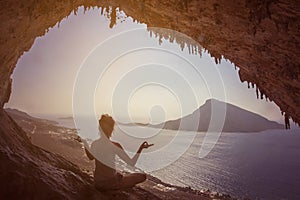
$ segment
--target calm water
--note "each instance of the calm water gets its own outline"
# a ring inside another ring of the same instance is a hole
[[[164,181],[175,185],[190,186],[196,189],[200,189],[207,188],[211,190],[230,194],[236,197],[249,197],[252,199],[299,199],[300,193],[299,187],[300,185],[300,147],[299,143],[300,139],[300,129],[289,131],[270,131],[258,133],[223,133],[217,144],[207,157],[203,159],[198,159],[198,154],[204,134],[198,134],[196,140],[182,157],[167,167],[151,173]]]
[[[193,141],[194,133],[188,132],[180,132],[175,141],[174,140],[177,131],[164,130],[152,137],[139,139],[126,136],[117,126],[115,132],[114,139],[119,140],[126,149],[130,151],[135,151],[140,143],[145,140],[155,144],[155,150],[160,152],[153,155],[142,155],[139,160],[137,166],[166,182],[176,185],[185,186],[189,186],[195,189],[210,189],[210,190],[229,194],[235,197],[248,197],[252,199],[299,199],[300,193],[299,187],[300,185],[300,129],[288,130],[275,130],[256,133],[222,133],[217,143],[211,152],[205,158],[201,159],[198,156],[199,152],[205,133],[197,133]],[[144,128],[135,131],[135,133],[144,132],[143,138],[150,134],[156,129],[148,128]],[[171,164],[153,172],[154,167],[163,166],[165,162]],[[173,144],[170,148],[162,149],[173,140]],[[187,151],[185,151],[185,146],[189,146]],[[186,152],[178,159],[182,152]],[[191,146],[187,145],[192,141]]]

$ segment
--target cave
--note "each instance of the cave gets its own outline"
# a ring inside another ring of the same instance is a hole
[[[119,9],[123,10],[126,14],[139,22],[144,23],[151,27],[162,27],[182,32],[201,44],[218,62],[223,57],[231,61],[240,69],[239,73],[241,81],[246,81],[251,84],[255,84],[261,96],[275,102],[280,108],[283,113],[287,113],[296,123],[300,123],[300,88],[299,37],[299,27],[300,3],[291,0],[283,1],[274,1],[270,0],[262,1],[256,0],[252,1],[248,0],[238,1],[232,0],[212,1],[180,0],[164,1],[137,1],[133,0],[117,1],[32,1],[3,1],[1,8],[1,48],[0,97],[1,109],[0,113],[1,161],[1,184],[3,197],[18,198],[25,196],[30,198],[35,193],[29,185],[34,185],[40,190],[38,198],[56,198],[60,199],[93,197],[96,192],[93,188],[91,178],[82,172],[74,165],[57,156],[31,145],[23,130],[9,117],[3,109],[4,104],[9,100],[12,84],[11,76],[18,60],[22,54],[30,49],[36,38],[45,34],[49,28],[54,26],[73,12],[77,12],[78,7],[83,6],[84,8],[97,7]],[[114,16],[112,15],[111,26],[114,26]],[[55,182],[58,177],[62,181],[59,183]]]

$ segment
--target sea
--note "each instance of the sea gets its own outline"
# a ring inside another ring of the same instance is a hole
[[[217,143],[209,154],[204,158],[199,158],[199,148],[205,134],[200,132],[197,136],[197,142],[192,144],[188,150],[177,160],[165,168],[152,172],[152,174],[166,182],[176,185],[189,186],[195,189],[209,189],[212,191],[229,194],[234,197],[240,198],[261,199],[300,199],[300,130],[273,130],[256,133],[222,133]]]
[[[300,128],[295,128],[288,130],[269,130],[261,132],[251,133],[222,133],[214,146],[207,156],[200,158],[199,152],[208,133],[200,132],[177,131],[171,130],[159,130],[152,128],[145,127],[139,128],[131,127],[124,130],[124,126],[119,126],[115,128],[113,139],[119,141],[131,156],[142,142],[147,141],[154,144],[143,152],[138,160],[137,167],[142,170],[170,184],[201,190],[208,189],[213,192],[217,192],[230,195],[239,199],[245,198],[256,199],[300,199]],[[71,123],[61,121],[60,124],[65,125],[72,127]],[[138,133],[144,133],[139,136]]]

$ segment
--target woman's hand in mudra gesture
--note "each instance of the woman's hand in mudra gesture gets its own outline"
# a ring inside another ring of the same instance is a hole
[[[155,144],[150,144],[146,141],[141,144],[138,152],[140,153],[143,149],[145,149],[149,148],[149,147],[154,145]]]

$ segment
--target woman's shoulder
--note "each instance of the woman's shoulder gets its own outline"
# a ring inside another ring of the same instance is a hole
[[[122,149],[123,149],[123,148],[120,143],[112,141],[113,144]]]
[[[101,147],[101,143],[102,143],[104,142],[100,139],[96,139],[98,140],[94,140],[91,144],[91,148],[94,147],[98,147],[100,145]]]
[[[119,143],[114,141],[106,140],[102,140],[101,138],[99,139],[98,139],[92,142],[91,147],[93,149],[97,149],[102,148],[100,149],[104,148],[111,149],[112,146],[110,145],[113,144],[121,149],[123,149],[122,145]],[[108,142],[109,141],[111,142]]]

